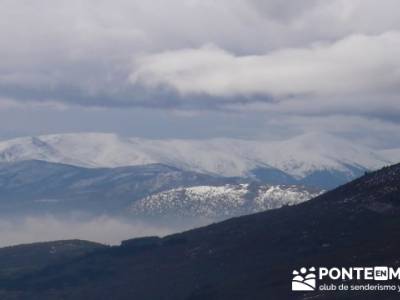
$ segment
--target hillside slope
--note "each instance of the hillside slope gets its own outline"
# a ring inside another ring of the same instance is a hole
[[[121,246],[97,252],[70,263],[63,264],[13,280],[0,282],[0,294],[2,299],[87,299],[140,299],[144,300],[171,299],[177,300],[216,299],[344,299],[398,299],[398,292],[363,293],[359,292],[337,293],[328,291],[322,292],[294,293],[290,290],[293,270],[303,266],[365,266],[384,265],[400,267],[398,252],[400,241],[397,237],[400,230],[400,164],[367,175],[346,185],[299,205],[232,219],[224,222],[160,239],[156,237],[126,241]]]
[[[0,248],[0,280],[5,280],[11,278],[16,278],[25,274],[42,269],[42,268],[59,263],[64,262],[64,263],[85,255],[96,250],[108,248],[107,246],[97,243],[79,240],[64,240],[62,241],[46,242],[13,246],[2,248]]]

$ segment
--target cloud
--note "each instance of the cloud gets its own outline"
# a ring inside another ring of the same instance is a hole
[[[285,23],[295,19],[301,18],[306,13],[314,10],[320,6],[324,4],[324,2],[319,0],[298,0],[294,2],[290,3],[290,5],[284,2],[277,0],[271,0],[267,1],[263,0],[252,0],[248,1],[250,5],[253,5],[258,12],[266,17],[266,18]]]
[[[131,81],[136,84],[143,84],[151,88],[166,86],[174,89],[182,95],[187,97],[193,94],[204,94],[209,96],[230,98],[233,102],[238,98],[251,95],[256,102],[258,95],[271,96],[274,101],[300,97],[316,97],[366,95],[372,93],[398,92],[398,87],[400,83],[400,61],[396,55],[400,50],[400,32],[391,32],[376,36],[354,35],[331,44],[316,44],[310,47],[279,50],[264,55],[238,56],[214,46],[205,46],[198,49],[187,49],[167,52],[146,56],[137,60],[137,67],[131,76]]]
[[[365,145],[372,148],[381,149],[396,148],[400,143],[400,124],[398,123],[376,118],[349,115],[335,114],[327,116],[319,116],[283,115],[285,116],[270,114],[265,120],[264,127],[269,128],[273,131],[277,132],[279,128],[285,132],[291,131],[291,135],[297,135],[306,132],[316,132],[327,133],[347,139],[359,145]],[[316,143],[321,142],[316,140]]]
[[[399,53],[400,13],[398,0],[384,0],[378,4],[373,0],[298,0],[289,5],[279,0],[117,0],[113,1],[93,0],[44,0],[37,2],[3,0],[0,15],[0,108],[3,135],[8,136],[18,132],[78,131],[82,130],[129,131],[128,124],[137,124],[130,121],[120,122],[115,111],[119,110],[136,117],[132,110],[149,112],[143,117],[144,127],[157,123],[162,110],[166,114],[178,111],[183,115],[212,115],[214,122],[197,120],[191,125],[177,126],[189,137],[203,126],[206,132],[221,127],[220,135],[239,136],[288,135],[299,130],[291,127],[290,119],[351,117],[395,123],[400,117],[399,86]],[[259,123],[266,118],[285,120],[286,124],[259,127]],[[94,113],[94,108],[104,108],[106,112]],[[60,117],[59,110],[66,112]],[[81,115],[77,121],[77,110]]]
[[[9,98],[22,102],[61,102],[70,105],[95,106],[140,106],[173,109],[187,106],[214,109],[213,103],[224,99],[212,99],[203,94],[199,97],[181,97],[182,92],[204,91],[212,96],[227,95],[228,88],[234,98],[238,93],[252,103],[253,93],[266,93],[261,86],[265,81],[274,85],[267,92],[282,94],[289,92],[309,93],[315,91],[315,87],[301,80],[294,72],[304,72],[304,78],[319,77],[319,72],[325,71],[324,64],[333,69],[330,78],[343,75],[341,65],[336,65],[329,59],[339,59],[338,63],[354,64],[350,60],[355,57],[355,72],[347,71],[345,80],[350,76],[354,82],[322,82],[320,90],[338,89],[344,91],[360,88],[360,84],[367,83],[368,78],[355,78],[362,62],[354,52],[363,47],[379,47],[374,44],[382,42],[382,48],[386,45],[391,46],[389,39],[396,34],[387,32],[399,30],[400,24],[396,1],[388,0],[377,9],[375,1],[322,1],[318,0],[300,1],[287,6],[276,0],[229,0],[214,1],[208,0],[172,0],[167,2],[160,0],[73,1],[45,0],[40,3],[5,0],[2,4],[0,34],[2,45],[0,52],[0,97]],[[376,64],[390,51],[388,47],[382,54],[378,48]],[[381,70],[378,65],[366,64],[367,72]],[[209,88],[204,87],[208,82],[203,79],[208,75],[215,80]],[[292,89],[288,89],[285,80],[294,79]],[[171,58],[170,66],[165,66],[161,60]],[[211,64],[222,70],[210,72]],[[334,50],[341,47],[346,53],[342,54]],[[150,59],[157,59],[160,65],[156,66]],[[355,49],[344,49],[346,42],[350,48],[354,45]],[[269,70],[261,69],[264,65],[270,66]],[[286,56],[293,65],[285,63]],[[183,58],[189,67],[182,66]],[[191,78],[197,82],[189,85]],[[270,78],[274,70],[276,78]],[[329,43],[320,46],[320,41]],[[176,55],[182,55],[182,62]]]

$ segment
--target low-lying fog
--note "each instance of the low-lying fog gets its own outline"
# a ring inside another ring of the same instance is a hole
[[[26,216],[0,217],[0,247],[36,242],[47,241],[70,239],[80,239],[94,241],[111,245],[118,245],[121,241],[135,237],[150,236],[162,236],[204,225],[210,222],[205,220],[194,220],[171,224],[166,224],[169,222],[158,223],[140,220],[132,220],[107,215],[97,216],[66,215],[62,216],[56,215],[51,215],[39,216],[36,215],[32,216]]]

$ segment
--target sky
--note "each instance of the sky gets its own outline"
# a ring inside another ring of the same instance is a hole
[[[337,135],[376,148],[400,148],[400,3],[396,0],[300,0],[292,1],[270,0],[48,0],[37,1],[19,0],[0,0],[0,139],[29,135],[72,132],[114,132],[121,135],[154,138],[200,138],[227,137],[247,139],[283,139],[310,132],[319,132]]]

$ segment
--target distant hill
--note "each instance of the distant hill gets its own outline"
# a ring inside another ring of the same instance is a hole
[[[399,255],[400,241],[397,237],[400,230],[400,163],[372,173],[302,204],[237,218],[194,230],[161,238],[153,237],[125,241],[121,246],[97,251],[80,258],[13,279],[0,281],[0,299],[8,300],[30,299],[34,300],[59,299],[114,299],[118,300],[131,299],[151,300],[172,299],[176,300],[215,299],[221,300],[268,299],[398,299],[398,292],[363,293],[357,292],[342,293],[322,292],[295,293],[290,290],[293,270],[303,266],[363,266],[386,265],[400,268]]]
[[[187,171],[183,171],[176,168],[158,164],[153,164],[142,166],[132,166],[113,168],[87,168],[49,162],[33,160],[8,163],[0,163],[0,213],[55,212],[73,210],[85,210],[92,213],[120,213],[128,207],[133,201],[158,192],[184,186],[225,184],[230,182],[235,183],[235,179],[224,178]]]

